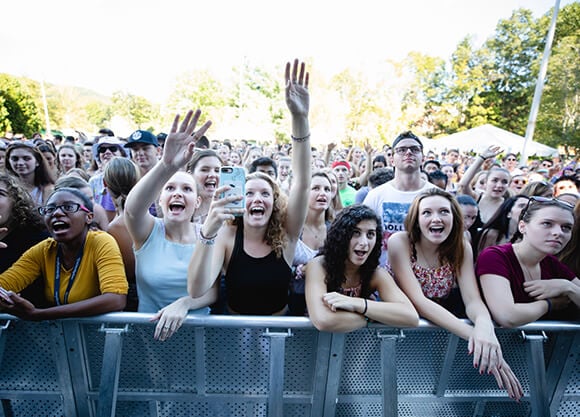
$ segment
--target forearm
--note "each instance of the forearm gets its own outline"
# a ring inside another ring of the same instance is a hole
[[[366,326],[367,321],[362,314],[342,310],[338,310],[334,312],[325,306],[323,310],[314,315],[310,315],[310,319],[314,325],[319,331],[343,333],[356,330]]]
[[[580,286],[575,284],[574,282],[569,282],[569,287],[565,293],[564,293],[570,300],[573,303],[577,306],[580,307]]]
[[[412,305],[404,303],[367,300],[367,309],[366,316],[374,321],[382,323],[389,326],[400,327],[417,327],[419,320],[418,315]]]
[[[149,207],[155,202],[157,197],[163,186],[177,170],[177,169],[164,163],[163,161],[159,161],[149,172],[138,181],[132,189],[127,198],[125,206],[125,214],[130,217],[137,213],[142,213],[147,212]]]
[[[81,317],[92,316],[116,311],[120,311],[126,306],[126,295],[122,294],[106,293],[89,299],[73,303],[41,309],[35,309],[32,315],[28,319],[37,321],[44,320],[49,320],[73,317]]]
[[[499,311],[492,311],[493,318],[497,323],[503,327],[511,328],[516,327],[533,322],[539,319],[549,311],[549,303],[545,300],[540,300],[529,303],[516,303]]]
[[[210,305],[217,301],[217,290],[214,286],[208,291],[200,297],[194,298],[190,296],[181,297],[188,311],[189,310],[194,310],[209,306]]]
[[[189,295],[194,299],[198,299],[205,296],[208,291],[212,286],[219,272],[220,271],[212,271],[212,266],[213,262],[207,262],[215,257],[214,256],[215,245],[207,245],[198,243],[188,266],[188,275],[187,286]]]
[[[306,189],[309,187],[311,174],[311,143],[310,138],[303,141],[299,141],[293,140],[292,155],[292,166],[293,178],[292,185]],[[309,121],[307,116],[292,116],[292,136],[295,138],[303,138],[310,135]]]
[[[474,177],[475,177],[476,173],[480,171],[484,161],[483,157],[477,156],[468,169],[464,174],[461,179],[457,185],[457,190],[458,194],[462,193],[470,195],[474,195],[470,187],[470,184]]]
[[[415,304],[420,316],[463,339],[468,341],[474,328],[470,324],[466,323],[455,316],[443,307],[436,303],[426,298],[423,302]]]

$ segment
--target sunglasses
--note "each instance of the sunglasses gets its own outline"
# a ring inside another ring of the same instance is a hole
[[[530,196],[527,203],[525,207],[522,211],[520,216],[520,220],[524,218],[524,216],[527,212],[533,203],[534,204],[544,205],[551,206],[556,206],[570,211],[574,211],[574,206],[566,201],[561,200],[557,198],[551,198],[539,196]]]
[[[527,184],[527,180],[523,179],[514,179],[512,182],[517,185],[525,185]]]
[[[106,146],[108,145],[101,145],[103,146],[99,146],[98,151],[100,153],[104,153],[108,151],[111,151],[109,152],[114,153],[119,150],[118,146],[114,145]]]

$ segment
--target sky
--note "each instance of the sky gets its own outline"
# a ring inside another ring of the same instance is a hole
[[[239,66],[245,61],[253,65],[276,66],[296,57],[310,59],[321,73],[335,73],[346,67],[358,67],[372,71],[373,64],[387,59],[400,60],[410,52],[415,51],[448,59],[460,41],[467,35],[472,35],[477,47],[493,34],[499,19],[509,19],[514,9],[529,8],[537,18],[548,12],[557,0],[376,0],[300,0],[290,1],[268,0],[197,0],[191,1],[162,0],[98,0],[89,2],[74,0],[8,0],[2,2],[2,22],[0,26],[0,72],[24,76],[51,83],[86,87],[106,95],[119,90],[142,96],[157,102],[163,102],[171,90],[178,75],[197,69],[207,69],[219,76],[228,77],[233,66]],[[561,8],[574,0],[561,0]]]

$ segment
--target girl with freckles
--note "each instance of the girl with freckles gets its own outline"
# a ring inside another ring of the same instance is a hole
[[[482,300],[476,281],[471,247],[463,233],[463,220],[460,207],[452,195],[440,189],[434,188],[419,194],[412,203],[405,221],[405,231],[396,233],[389,238],[389,263],[397,282],[409,298],[421,316],[442,328],[468,341],[468,350],[473,356],[473,365],[482,373],[487,372],[493,374],[500,388],[505,388],[512,399],[519,399],[523,394],[521,385],[504,359],[489,312]],[[471,323],[462,320],[450,310],[460,310],[458,304],[464,304],[466,314]],[[457,288],[460,292],[459,300],[453,300],[452,294],[457,292]]]
[[[342,210],[329,229],[325,243],[318,256],[309,262],[306,267],[306,300],[311,321],[318,330],[332,332],[349,332],[365,326],[371,320],[397,327],[413,327],[418,325],[418,315],[409,300],[397,286],[390,274],[379,266],[381,246],[382,226],[374,211],[366,205],[356,204]],[[375,292],[379,295],[380,301],[373,296]]]

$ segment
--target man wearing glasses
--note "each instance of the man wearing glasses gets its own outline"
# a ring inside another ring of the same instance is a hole
[[[404,230],[404,222],[410,206],[416,195],[425,190],[437,187],[421,177],[421,167],[424,160],[423,145],[420,139],[409,130],[400,134],[395,140],[392,147],[393,155],[394,179],[371,190],[365,199],[364,204],[374,209],[378,216],[383,222],[383,240],[381,260],[381,265],[385,265],[387,257],[387,240],[393,233]]]

